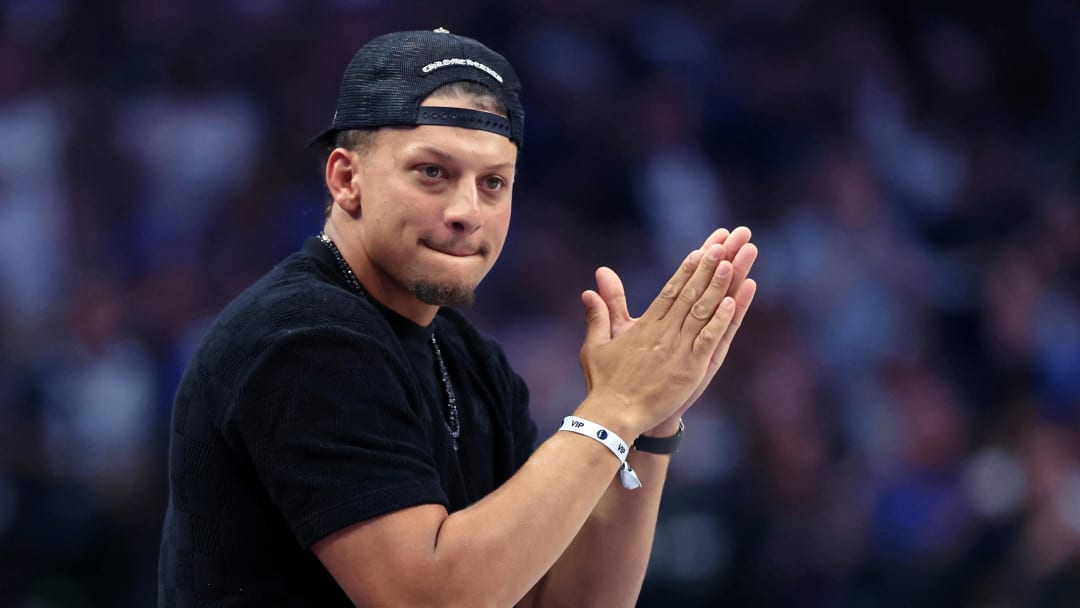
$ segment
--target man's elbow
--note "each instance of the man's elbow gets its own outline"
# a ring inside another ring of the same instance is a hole
[[[419,570],[414,572],[404,573],[398,581],[382,580],[376,589],[366,585],[362,587],[355,585],[350,589],[346,583],[343,588],[355,606],[363,608],[381,607],[470,608],[507,608],[517,605],[522,595],[508,588],[503,583],[502,577],[492,576],[483,572],[473,572],[466,574],[439,573],[428,570]]]

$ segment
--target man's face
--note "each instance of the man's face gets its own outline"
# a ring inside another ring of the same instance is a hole
[[[391,301],[410,296],[433,305],[461,306],[471,304],[473,291],[500,255],[509,227],[517,148],[507,137],[485,131],[454,127],[425,125],[407,129],[389,128],[379,131],[370,151],[357,157],[358,175],[361,185],[361,219],[358,224],[364,256],[389,293],[379,294]],[[425,101],[424,105],[471,107],[460,99],[438,98]]]

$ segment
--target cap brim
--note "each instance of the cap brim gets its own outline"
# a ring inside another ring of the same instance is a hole
[[[307,141],[304,148],[309,149],[318,144],[327,145],[332,137],[337,133],[338,129],[330,128],[313,137]]]

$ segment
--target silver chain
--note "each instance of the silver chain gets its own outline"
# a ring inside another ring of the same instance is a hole
[[[461,426],[456,397],[443,357],[434,332],[431,333],[431,342],[447,398],[446,416],[444,420],[445,425],[451,437],[453,449],[458,450],[458,439],[460,435]],[[321,232],[318,236],[319,240],[326,245],[332,254],[345,278],[349,288],[359,295],[364,293],[362,286],[334,242],[326,234]]]

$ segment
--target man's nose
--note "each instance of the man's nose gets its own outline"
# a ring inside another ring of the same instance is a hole
[[[471,180],[460,180],[451,196],[451,200],[444,213],[444,221],[455,230],[468,234],[480,228],[482,224],[482,210],[480,204],[478,186]]]

